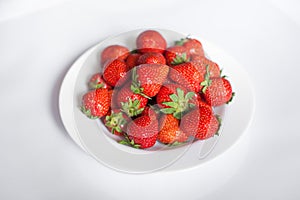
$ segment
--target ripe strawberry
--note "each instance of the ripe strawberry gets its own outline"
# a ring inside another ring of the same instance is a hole
[[[132,83],[128,83],[119,90],[116,90],[113,94],[113,102],[114,100],[117,104],[117,107],[120,107],[124,113],[125,112],[128,116],[132,117],[141,114],[148,102],[148,99],[142,95],[133,93],[133,92],[130,87]]]
[[[180,128],[186,132],[189,136],[193,136],[197,139],[202,140],[207,139],[217,134],[220,126],[220,119],[215,116],[212,110],[212,109],[205,107],[200,107],[199,109],[195,109],[192,111],[183,116],[181,120]]]
[[[156,101],[159,107],[162,108],[169,108],[171,107],[164,104],[162,103],[167,102],[171,102],[172,100],[169,96],[174,94],[177,95],[177,88],[178,88],[184,92],[185,94],[186,92],[188,90],[181,85],[174,83],[167,83],[169,84],[164,84],[160,89],[156,96]]]
[[[171,144],[175,142],[185,142],[188,138],[186,134],[182,131],[179,128],[179,120],[172,115],[170,114],[169,114],[162,116],[162,118],[160,120],[160,130],[158,134],[158,140],[163,143],[166,144]]]
[[[160,107],[162,107],[161,112],[165,113],[166,114],[172,114],[175,118],[180,119],[184,113],[185,113],[195,106],[194,102],[193,104],[192,102],[195,97],[195,93],[193,92],[186,92],[186,95],[185,92],[185,87],[183,91],[181,88],[174,84],[170,85],[167,85],[163,86],[159,92],[156,97],[157,102]]]
[[[202,75],[204,78],[204,76],[207,71],[207,66],[208,68],[210,73],[210,77],[220,77],[220,72],[221,74],[218,64],[210,60],[205,57],[201,56],[202,57],[199,57],[197,61],[192,61],[192,63],[194,66]]]
[[[203,76],[201,76],[200,72],[195,68],[191,62],[186,62],[188,63],[183,63],[175,66],[174,65],[173,70],[170,70],[169,77],[175,82],[182,85],[188,84],[187,87],[196,93],[199,92],[201,87],[200,84],[203,80],[204,79]]]
[[[182,63],[187,62],[189,61],[189,57],[190,57],[189,53],[185,47],[184,46],[180,46],[176,45],[178,46],[172,46],[166,49],[165,53],[164,53],[166,60],[166,61],[169,66],[173,65],[177,65]]]
[[[106,115],[110,107],[109,96],[108,90],[104,88],[101,88],[97,89],[90,91],[83,95],[82,100],[82,102],[81,111],[91,119],[100,118]]]
[[[140,53],[132,53],[130,54],[129,54],[126,60],[126,62],[128,69],[129,70],[138,65],[137,61],[138,59],[141,55]]]
[[[163,55],[163,54],[156,52],[147,52],[149,53],[145,53],[138,58],[137,62],[138,66],[140,64],[149,64],[153,63],[162,64],[166,64],[166,60],[164,56]]]
[[[102,65],[108,61],[109,60],[114,60],[116,59],[125,60],[129,54],[129,49],[127,47],[119,45],[110,45],[103,50],[101,54],[101,63]]]
[[[128,70],[126,63],[124,61],[117,59],[116,59],[112,61],[106,61],[108,62],[104,65],[104,69],[103,76],[104,80],[110,85],[114,87],[121,78],[125,77],[126,73]],[[125,82],[125,79],[121,79],[124,80]],[[120,82],[119,84],[121,84]]]
[[[150,97],[154,97],[159,91],[162,85],[166,79],[169,72],[169,66],[161,64],[142,64],[134,68],[133,74],[134,72],[136,81],[133,81],[132,88],[135,94],[136,93],[141,94],[147,96],[148,98]]]
[[[93,75],[90,79],[88,83],[89,89],[92,89],[105,88],[109,90],[110,90],[113,88],[105,82],[101,73],[97,73]]]
[[[209,105],[214,106],[218,106],[222,105],[231,101],[234,94],[232,91],[232,89],[231,85],[229,81],[223,77],[218,77],[216,78],[207,79],[201,84],[204,86],[202,92],[203,90],[203,95],[205,100]]]
[[[127,136],[125,136],[125,140],[123,140],[119,143],[132,146],[136,148],[143,148],[141,149],[152,147],[156,142],[158,134],[158,121],[156,118],[152,118],[148,116],[144,115],[139,117],[128,123],[127,128]]]
[[[163,53],[167,46],[167,43],[163,36],[158,32],[153,30],[147,30],[139,34],[136,40],[136,44],[138,51],[142,53],[151,52],[156,52]]]
[[[204,56],[204,51],[202,45],[200,41],[196,39],[190,38],[186,37],[188,38],[184,38],[179,41],[178,41],[174,44],[179,45],[181,45],[186,48],[188,53],[191,55],[195,55]]]

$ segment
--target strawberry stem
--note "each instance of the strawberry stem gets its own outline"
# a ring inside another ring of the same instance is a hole
[[[138,76],[136,71],[136,67],[135,66],[132,70],[132,83],[130,87],[133,93],[138,94],[139,94],[144,97],[148,99],[152,99],[151,98],[143,93],[144,88],[141,88],[140,84],[138,80]]]
[[[131,101],[133,100],[129,98],[128,102],[121,102],[122,109],[121,110],[127,114],[127,115],[131,117],[136,116],[142,113],[144,109],[145,108],[140,108],[140,101],[136,99],[137,100]]]
[[[174,117],[178,119],[181,119],[182,115],[190,108],[194,107],[195,105],[189,102],[195,95],[195,93],[193,92],[189,92],[186,94],[184,94],[184,92],[182,89],[178,88],[176,89],[177,95],[175,94],[168,95],[172,101],[168,102],[164,102],[161,104],[163,104],[169,107],[170,108],[164,108],[160,111],[166,114],[173,114]]]
[[[211,82],[212,82],[210,78],[210,74],[209,65],[206,65],[206,71],[204,79],[205,80],[201,82],[200,85],[203,86],[202,91],[204,93],[205,93],[207,89],[211,84]]]
[[[137,144],[135,144],[134,140],[130,140],[128,136],[126,135],[128,134],[124,134],[124,137],[125,139],[118,142],[120,144],[121,144],[134,147],[135,148],[139,149],[141,145]]]

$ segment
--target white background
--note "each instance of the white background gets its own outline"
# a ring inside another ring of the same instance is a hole
[[[0,199],[24,199],[28,200],[53,199],[91,200],[96,199],[195,199],[216,200],[220,199],[245,200],[261,199],[263,200],[300,199],[300,135],[299,127],[300,77],[300,3],[295,0],[253,0],[249,1],[227,0],[187,0],[183,1],[175,0],[128,1],[116,0],[105,1],[79,0],[72,1],[2,0],[0,4],[0,97]],[[254,119],[241,142],[221,156],[205,165],[188,170],[172,173],[159,173],[139,175],[133,175],[117,172],[101,165],[85,153],[70,139],[61,122],[58,107],[59,88],[66,72],[79,55],[93,45],[109,36],[138,28],[164,28],[200,36],[216,44],[236,59],[249,74],[255,90],[256,108]]]

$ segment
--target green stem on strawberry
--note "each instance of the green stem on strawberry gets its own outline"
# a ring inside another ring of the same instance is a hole
[[[124,112],[129,116],[131,117],[136,116],[142,113],[144,109],[145,108],[140,108],[140,102],[139,100],[135,100],[133,101],[129,98],[128,102],[121,102],[122,110]]]
[[[143,93],[144,88],[141,88],[140,84],[138,80],[138,76],[136,71],[136,67],[135,66],[132,70],[132,83],[130,87],[133,93],[138,94],[139,94],[144,97],[148,99],[152,99],[151,98]]]
[[[96,119],[100,117],[94,116],[93,116],[90,109],[87,109],[83,106],[81,106],[80,109],[84,115],[85,114],[88,118],[92,119]]]
[[[196,105],[194,104],[189,102],[195,95],[195,93],[193,92],[189,92],[185,95],[184,96],[184,91],[179,88],[176,89],[177,92],[177,96],[176,94],[172,94],[171,93],[170,98],[172,101],[168,102],[163,102],[164,105],[169,106],[169,108],[164,108],[160,111],[166,114],[173,114],[174,117],[178,119],[181,119],[182,115],[190,108],[194,107]]]
[[[127,122],[124,118],[122,113],[121,112],[117,113],[112,112],[111,115],[105,117],[107,118],[105,118],[106,122],[105,125],[110,128],[111,128],[111,131],[114,135],[116,130],[118,132],[121,133],[122,131],[121,127],[125,125]]]
[[[186,53],[182,53],[181,55],[176,55],[176,56],[171,63],[173,65],[178,65],[189,61],[189,60]]]
[[[118,143],[121,144],[133,147],[134,148],[135,148],[139,149],[140,147],[140,145],[139,144],[135,144],[134,140],[130,140],[128,136],[126,135],[128,134],[124,134],[124,140],[119,141]]]
[[[206,71],[204,79],[205,80],[201,82],[200,85],[203,86],[202,91],[204,93],[205,93],[207,89],[211,84],[212,80],[211,82],[210,76],[209,65],[206,65]]]

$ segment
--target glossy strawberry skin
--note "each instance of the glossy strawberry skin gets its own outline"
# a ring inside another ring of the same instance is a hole
[[[204,56],[204,51],[202,45],[202,44],[199,40],[190,38],[187,38],[185,42],[183,44],[184,47],[186,48],[190,55],[195,55]]]
[[[127,47],[119,45],[110,45],[103,50],[101,54],[101,63],[103,64],[109,60],[119,59],[121,60],[125,60],[129,54],[129,49]]]
[[[138,62],[137,62],[139,58],[141,55],[140,53],[132,53],[129,55],[128,56],[126,60],[126,64],[128,68],[128,70],[129,70],[138,65]]]
[[[147,30],[139,34],[136,40],[136,44],[138,51],[142,53],[151,52],[156,52],[163,53],[167,46],[167,43],[163,36],[157,31],[153,30]]]
[[[168,75],[169,71],[169,66],[161,64],[143,64],[138,66],[137,65],[137,70],[138,80],[140,84],[140,87],[143,88],[143,93],[149,97],[154,97],[159,91],[162,85],[166,79]]]
[[[117,59],[116,59],[112,61],[107,61],[107,62],[104,67],[103,77],[106,83],[107,83],[111,86],[115,87],[117,83],[121,85],[122,85],[122,83],[118,83],[119,79],[120,81],[121,79],[125,81],[125,79],[123,79],[125,77],[128,70],[128,68],[125,62],[121,60]]]
[[[174,69],[170,71],[169,77],[175,82],[182,85],[188,84],[188,88],[197,93],[198,92],[199,92],[201,88],[200,84],[204,79],[203,75],[195,68],[191,62],[186,62],[188,63],[183,63],[179,65],[174,66],[173,68]],[[173,71],[175,70],[176,72]]]
[[[88,117],[93,118],[100,118],[106,115],[109,110],[110,107],[109,96],[108,90],[104,88],[100,88],[98,89],[92,90],[83,95],[82,100],[82,106],[81,108],[82,110]]]
[[[207,139],[214,136],[218,132],[220,124],[217,118],[214,114],[212,110],[206,107],[199,107],[199,109],[196,109],[188,113],[182,118],[181,123],[181,127],[189,136],[193,136],[197,139],[202,140]]]
[[[158,134],[158,123],[157,119],[153,118],[151,118],[148,116],[143,115],[135,119],[128,124],[127,129],[127,134],[129,139],[134,141],[135,145],[136,144],[140,146],[138,147],[142,149],[152,147],[156,142]]]
[[[147,52],[149,53],[145,53],[138,58],[137,63],[138,65],[143,64],[149,64],[153,63],[162,64],[166,64],[166,60],[164,56],[163,55],[163,54],[156,52]]]
[[[179,128],[179,120],[175,118],[172,114],[166,114],[168,115],[163,115],[160,120],[160,125],[159,123],[160,130],[158,134],[158,140],[163,143],[166,144],[171,144],[175,142],[185,142],[188,138],[186,134],[182,131]]]
[[[226,79],[222,77],[217,77],[219,78],[213,78],[212,77],[210,86],[208,86],[206,90],[203,94],[205,101],[210,105],[214,107],[215,106],[220,106],[230,101],[232,97],[233,93],[232,92],[232,87],[229,81]]]
[[[176,45],[177,46],[172,46],[167,48],[164,54],[166,59],[166,63],[170,66],[180,64],[189,60],[189,53],[185,47],[184,46],[180,46]],[[180,62],[177,63],[176,60],[177,57],[184,57],[185,55],[185,59]]]
[[[202,56],[201,56],[199,57],[198,57],[191,62],[194,66],[201,74],[203,76],[205,75],[207,67],[207,65],[210,73],[210,77],[220,77],[220,69],[218,64],[207,58]]]

